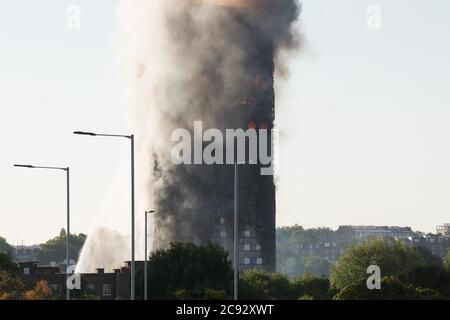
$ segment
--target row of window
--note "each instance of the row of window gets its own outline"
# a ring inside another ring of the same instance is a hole
[[[253,246],[254,245],[248,244],[244,244],[244,251],[250,251],[254,250],[257,251],[261,251],[261,245],[257,244]]]
[[[241,259],[241,264],[248,265],[262,265],[263,263],[263,258],[259,257],[246,257]]]
[[[395,237],[405,237],[405,238],[413,235],[413,233],[411,232],[398,233],[396,232],[382,231],[378,232],[374,231],[367,231],[365,232],[356,232],[356,235],[361,237],[370,236],[376,236]]]
[[[413,241],[415,243],[449,243],[450,241],[447,241],[447,239],[439,238],[414,238]]]
[[[307,244],[302,245],[304,244],[299,245],[300,249],[307,247],[311,249],[316,248],[322,248],[322,243],[318,243],[316,244],[311,244],[307,245]],[[333,247],[337,247],[337,243],[335,242],[331,242],[333,243],[323,243],[323,247],[328,248]]]
[[[221,230],[220,233],[220,238],[227,238],[228,236],[228,232],[225,230]],[[251,232],[249,230],[245,230],[244,233],[244,237],[246,238],[250,238],[251,236]]]
[[[107,284],[102,284],[102,292],[104,297],[112,296],[112,285],[109,283],[105,283]],[[49,286],[52,291],[53,294],[57,296],[61,296],[61,285],[59,284],[51,284]],[[90,290],[95,290],[95,285],[93,284],[88,284],[87,288]]]

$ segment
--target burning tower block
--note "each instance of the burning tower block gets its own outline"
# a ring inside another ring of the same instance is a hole
[[[239,214],[238,247],[239,269],[260,268],[270,271],[275,271],[275,228],[276,206],[274,176],[261,175],[261,165],[240,164],[239,169],[239,182],[238,186],[239,200],[238,210]],[[273,129],[275,116],[274,109],[274,51],[271,38],[255,26],[248,26],[243,37],[249,44],[245,64],[247,68],[247,84],[242,86],[244,89],[241,99],[236,101],[236,112],[240,114],[231,125],[230,128],[255,129],[264,129],[269,130],[269,136],[268,143],[271,144],[270,130]],[[234,219],[233,212],[233,192],[219,195],[221,204],[217,210],[217,223],[214,227],[213,240],[222,245],[229,253],[232,258],[234,233],[233,226]],[[220,181],[226,181],[233,176],[233,168],[218,168],[221,177]],[[245,23],[246,19],[245,11],[239,10],[240,14],[236,13],[236,18]],[[227,190],[233,191],[233,183],[227,183]]]
[[[221,130],[225,136],[225,129],[265,129],[269,131],[268,150],[271,150],[272,139],[270,130],[274,128],[275,112],[274,69],[277,52],[294,46],[290,26],[300,12],[295,0],[223,1],[207,1],[210,5],[201,4],[198,10],[194,5],[171,16],[168,35],[174,47],[170,52],[176,54],[191,49],[190,60],[185,60],[183,55],[176,55],[175,61],[183,71],[183,77],[176,76],[170,87],[172,96],[178,96],[172,103],[183,113],[167,112],[163,115],[169,127],[192,128],[193,121],[202,120],[204,130],[214,128]],[[183,241],[205,244],[212,241],[221,244],[228,252],[231,260],[233,255],[234,165],[168,165],[159,154],[155,154],[153,185],[158,186],[154,190],[157,234],[153,247],[166,248],[170,242]],[[239,168],[239,269],[260,268],[270,271],[275,270],[275,242],[276,190],[273,176],[261,175],[261,165],[241,164]],[[197,12],[206,13],[206,14],[200,17]]]

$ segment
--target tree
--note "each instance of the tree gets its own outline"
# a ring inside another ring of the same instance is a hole
[[[25,291],[24,298],[26,300],[48,300],[52,299],[52,294],[51,290],[48,286],[48,285],[47,281],[43,280],[38,282],[37,283],[35,287],[35,288],[26,292]]]
[[[240,299],[249,300],[260,300],[283,299],[289,299],[290,291],[290,283],[287,277],[278,273],[272,273],[257,269],[244,270],[240,275],[239,284],[239,293]]]
[[[11,255],[13,254],[13,247],[7,242],[5,238],[1,237],[0,238],[0,254],[3,253],[5,253]]]
[[[274,273],[256,269],[249,269],[241,273],[239,283],[239,293],[240,299],[249,300],[285,300],[312,299],[316,300],[323,299],[328,299],[331,297],[329,280],[325,278],[318,278],[311,274],[305,274],[301,277],[290,279],[286,276],[279,273]]]
[[[9,254],[0,253],[0,300],[16,300],[21,298],[23,293],[25,289],[25,285],[19,276],[20,272],[17,264],[13,262]]]
[[[447,254],[444,261],[444,265],[447,271],[450,272],[450,248],[447,252]]]
[[[20,273],[19,267],[16,263],[12,261],[12,259],[10,255],[5,253],[0,253],[0,271],[4,271],[10,274],[16,275]]]
[[[21,299],[25,289],[25,285],[20,278],[5,271],[0,271],[0,300],[17,300]]]
[[[383,276],[394,276],[401,280],[408,279],[413,273],[418,268],[434,262],[427,262],[421,252],[398,242],[392,242],[379,239],[363,243],[348,250],[346,252],[332,268],[331,273],[331,282],[332,286],[338,289],[343,289],[349,286],[359,283],[368,277],[367,273],[367,268],[372,265],[376,265],[380,267]]]
[[[450,272],[443,267],[442,263],[438,265],[434,264],[429,264],[415,268],[411,274],[405,280],[412,285],[417,288],[430,288],[438,292],[443,296],[450,297]]]
[[[59,236],[49,240],[45,243],[41,245],[38,255],[38,260],[41,265],[49,265],[51,262],[62,263],[66,260],[66,246],[67,234],[65,230],[66,229],[62,229]],[[70,255],[71,259],[77,260],[80,252],[83,246],[86,239],[86,235],[81,233],[82,234],[70,234]]]
[[[328,279],[324,278],[319,278],[311,274],[305,274],[300,277],[292,279],[292,283],[291,296],[298,299],[300,297],[310,297],[315,300],[326,300],[331,298],[330,287],[330,283]]]
[[[406,284],[399,279],[391,276],[381,278],[381,290],[369,290],[366,285],[365,281],[359,281],[348,286],[343,289],[333,297],[333,300],[435,300],[444,299],[438,292],[428,289],[415,288],[411,285]]]
[[[207,300],[225,300],[226,298],[226,294],[225,290],[216,290],[208,288],[205,288],[204,291],[204,299]]]
[[[206,287],[217,292],[224,292],[228,297],[231,293],[232,281],[232,269],[226,253],[223,248],[215,244],[209,244],[201,247],[191,243],[173,243],[168,250],[159,250],[151,254],[148,264],[148,294],[150,299],[164,299],[177,298],[204,299]],[[142,293],[142,285],[137,284],[137,289]],[[213,291],[210,291],[205,294],[212,294]]]
[[[332,287],[340,291],[334,298],[342,299],[437,299],[450,296],[450,273],[444,267],[441,259],[435,256],[426,248],[416,247],[410,247],[400,243],[382,240],[373,240],[362,244],[347,251],[332,269],[331,278]],[[368,275],[365,270],[371,265],[376,265],[380,267],[382,280],[386,283],[381,290],[368,290],[366,282]]]

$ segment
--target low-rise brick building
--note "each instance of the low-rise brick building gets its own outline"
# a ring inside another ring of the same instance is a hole
[[[97,269],[97,273],[86,273],[80,274],[82,290],[93,294],[102,300],[111,300],[130,299],[130,262],[126,262],[122,268],[116,269],[112,273],[108,273],[103,269]],[[61,272],[58,267],[40,267],[37,262],[24,262],[19,264],[22,274],[27,281],[32,282],[46,281],[54,296],[58,299],[65,299],[66,287],[66,274]],[[143,262],[137,262],[137,267],[143,267]],[[72,296],[76,296],[76,290],[72,290]]]

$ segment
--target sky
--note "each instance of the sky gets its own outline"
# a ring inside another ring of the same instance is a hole
[[[424,1],[412,0],[303,0],[303,12],[298,26],[304,39],[301,51],[289,59],[290,77],[277,83],[277,125],[281,132],[278,175],[277,222],[278,226],[296,224],[311,227],[362,224],[410,226],[417,230],[432,232],[437,225],[450,221],[450,147],[450,43],[448,39],[450,2],[443,0]],[[41,243],[58,234],[65,225],[65,177],[63,172],[12,168],[14,163],[71,166],[71,231],[88,233],[94,225],[103,223],[115,226],[128,226],[129,183],[119,183],[128,170],[128,146],[125,141],[74,136],[71,131],[82,130],[129,134],[129,109],[122,102],[115,58],[116,7],[121,0],[0,0],[0,234],[13,244]],[[374,5],[380,9],[380,29],[368,29],[368,7]],[[80,9],[80,28],[68,28],[72,5]],[[112,185],[120,196],[111,196]]]

